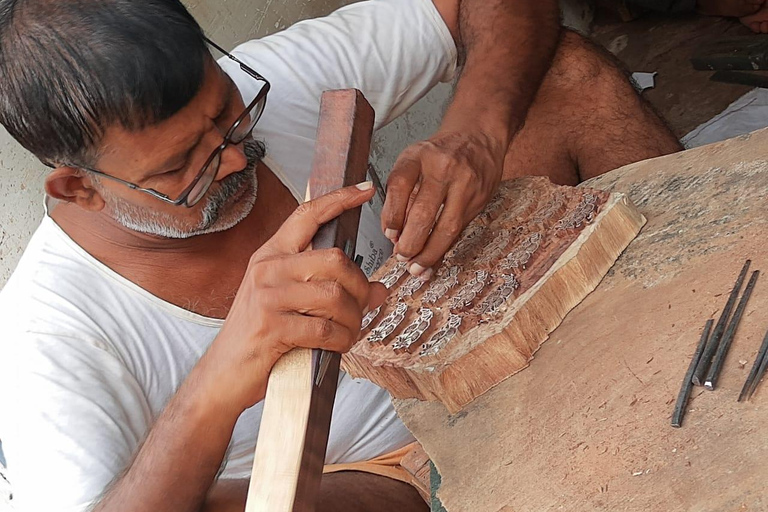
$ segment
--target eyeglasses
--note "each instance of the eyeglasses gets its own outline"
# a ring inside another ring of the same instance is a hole
[[[146,193],[165,202],[178,206],[183,205],[189,208],[194,206],[203,198],[214,181],[220,166],[222,153],[231,144],[237,145],[249,137],[264,111],[266,103],[267,95],[270,89],[270,83],[262,76],[205,36],[205,41],[228,58],[238,64],[241,70],[256,80],[264,84],[256,96],[232,125],[227,132],[222,143],[213,151],[195,178],[181,193],[176,199],[150,188],[145,188],[120,178],[115,177],[93,168],[78,166],[73,166],[120,183],[134,190]]]

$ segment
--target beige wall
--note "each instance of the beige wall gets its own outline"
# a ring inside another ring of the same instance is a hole
[[[0,127],[0,199],[0,286],[3,283],[18,260],[27,241],[42,215],[42,185],[45,168],[22,148]]]
[[[232,47],[239,42],[256,37],[261,37],[278,31],[300,20],[322,16],[341,6],[352,3],[357,0],[186,0],[182,0],[199,22],[208,35],[224,47]]]
[[[42,188],[46,169],[22,148],[0,127],[0,229],[0,288],[8,278],[42,216]],[[347,0],[183,0],[211,38],[228,48],[245,40],[274,33],[300,20],[324,15],[339,7],[354,2]],[[398,154],[408,143],[428,136],[437,126],[443,106],[449,95],[449,86],[441,86],[426,97],[407,114],[378,133],[374,142],[373,160],[378,170],[388,170]]]

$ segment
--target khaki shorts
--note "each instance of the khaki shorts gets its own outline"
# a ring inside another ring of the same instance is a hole
[[[429,460],[419,443],[415,442],[399,449],[367,461],[343,464],[333,464],[324,466],[324,474],[346,471],[358,471],[386,477],[412,485],[428,503],[430,498],[429,481]]]

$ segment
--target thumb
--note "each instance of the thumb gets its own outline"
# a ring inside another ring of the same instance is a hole
[[[377,281],[370,282],[368,305],[368,309],[371,310],[375,309],[384,303],[387,298],[389,294],[389,290],[381,283]]]

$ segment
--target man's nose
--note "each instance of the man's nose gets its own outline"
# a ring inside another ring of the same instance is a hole
[[[227,146],[220,156],[221,160],[218,173],[216,177],[217,181],[221,180],[234,173],[240,172],[246,168],[248,164],[248,160],[244,152],[243,142],[237,145],[231,144]]]

